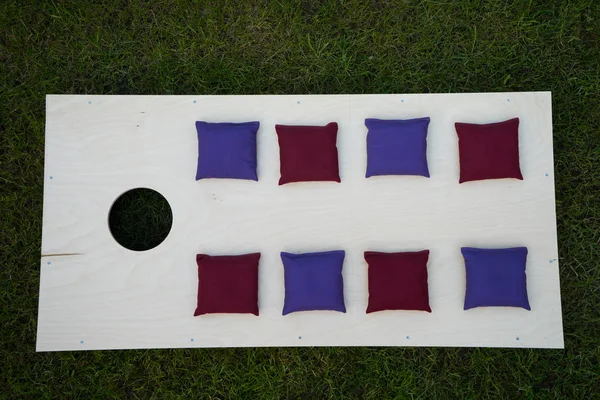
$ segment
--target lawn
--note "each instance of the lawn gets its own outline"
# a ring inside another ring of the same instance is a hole
[[[600,2],[596,0],[548,1],[383,1],[195,1],[89,1],[3,0],[0,5],[0,305],[0,398],[278,398],[301,399],[324,398],[474,398],[600,398]],[[52,93],[86,94],[443,93],[552,90],[558,226],[565,350],[418,348],[328,348],[208,349],[35,353],[41,238],[44,149],[45,94]]]

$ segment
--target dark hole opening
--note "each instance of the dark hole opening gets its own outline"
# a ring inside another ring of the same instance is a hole
[[[170,232],[172,224],[172,211],[167,199],[155,190],[144,188],[137,188],[128,191],[117,198],[109,212],[109,228],[114,239],[122,246],[130,250],[139,251],[150,250],[163,242]]]

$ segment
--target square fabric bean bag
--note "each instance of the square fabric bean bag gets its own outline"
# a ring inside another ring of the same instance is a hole
[[[471,181],[491,179],[512,178],[522,180],[523,178],[520,168],[519,157],[519,141],[518,137],[519,117],[507,121],[482,125],[456,122],[455,126],[459,141],[460,183]]]
[[[429,254],[429,250],[414,252],[385,253],[368,251],[363,254],[368,266],[368,278],[369,300],[366,312],[369,313],[386,310],[417,310],[431,312],[429,302],[427,265]]]
[[[280,149],[280,176],[279,185],[295,182],[310,181],[331,181],[340,182],[337,147],[336,147],[338,124],[333,122],[323,126],[297,126],[275,125]]]
[[[258,304],[258,271],[260,252],[242,255],[212,256],[200,253],[196,257],[198,268],[198,283],[197,306],[194,316],[212,313],[247,313],[259,315]]]
[[[427,134],[430,117],[414,119],[397,120],[366,119],[365,124],[368,129],[367,140],[367,164],[366,177],[382,175],[414,175],[430,177],[427,161]]]
[[[466,289],[464,310],[479,307],[497,306],[520,307],[530,311],[530,305],[528,300],[526,278],[526,260],[528,252],[526,247],[495,249],[471,248],[465,247],[461,251],[465,261],[466,273]]]
[[[283,315],[299,311],[328,310],[346,312],[344,300],[342,271],[345,252],[340,250],[323,252],[296,254],[282,252],[281,257],[284,265],[285,297]]]
[[[260,122],[232,123],[211,123],[197,120],[196,126],[198,141],[198,160],[196,176],[196,180],[208,178],[224,178],[252,180],[257,181],[257,150],[256,137]]]

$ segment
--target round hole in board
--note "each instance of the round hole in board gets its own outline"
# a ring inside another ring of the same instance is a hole
[[[135,188],[124,193],[117,198],[110,209],[108,217],[109,229],[114,239],[124,248],[135,251],[144,251],[149,250],[157,246],[165,240],[171,230],[173,217],[171,208],[165,197],[155,190],[144,188]]]

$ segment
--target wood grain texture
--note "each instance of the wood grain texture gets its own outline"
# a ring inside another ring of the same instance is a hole
[[[37,351],[144,348],[271,346],[424,346],[563,347],[554,192],[551,99],[550,92],[520,93],[393,95],[210,96],[47,96],[46,151],[40,297]],[[489,247],[528,246],[527,281],[532,311],[508,308],[485,308],[463,311],[465,273],[460,246]],[[260,317],[245,315],[210,315],[194,318],[197,284],[196,253],[235,254],[261,251],[259,297]],[[364,251],[404,251],[430,248],[429,275],[431,314],[411,311],[365,313],[368,297]],[[299,252],[345,249],[344,279],[347,313],[311,312],[281,315],[284,297],[283,272],[279,251]],[[458,147],[454,121],[485,123],[520,117],[520,158],[524,180],[478,181],[459,185]],[[194,180],[197,156],[195,120],[240,122],[259,119],[258,168],[259,182],[228,180]],[[431,116],[428,138],[428,160],[431,177],[366,177],[366,118],[407,118]],[[313,182],[279,186],[279,156],[274,124],[322,124],[337,121],[341,183]],[[171,204],[174,225],[164,243],[151,250],[139,253],[124,249],[112,238],[107,224],[109,208],[120,194],[137,186],[158,190]]]

